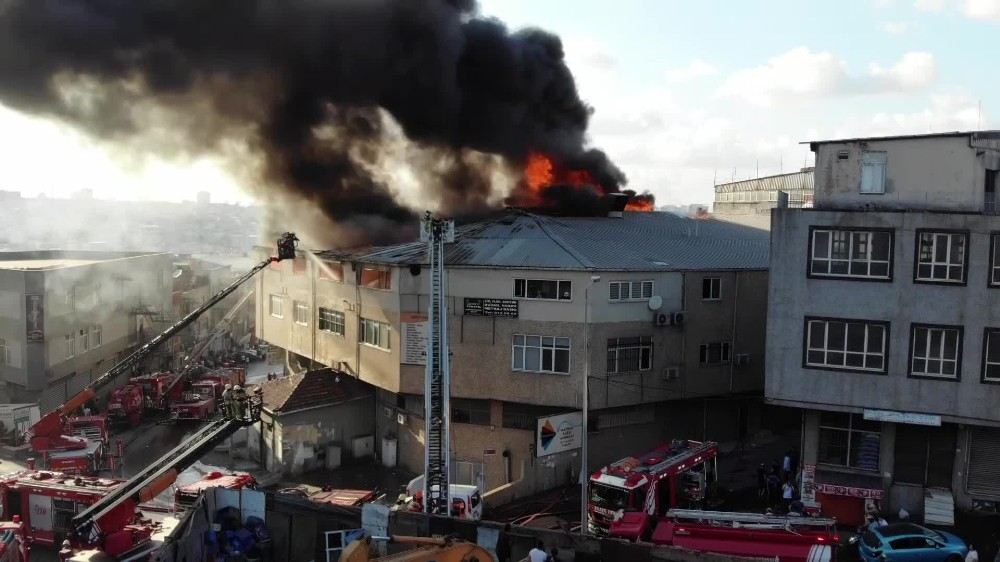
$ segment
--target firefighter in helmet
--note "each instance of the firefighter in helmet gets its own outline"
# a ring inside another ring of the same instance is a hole
[[[234,416],[233,397],[234,399],[232,385],[227,383],[222,393],[223,410],[223,414],[226,419],[232,419]]]
[[[243,388],[239,385],[235,385],[233,389],[233,397],[235,410],[234,414],[236,419],[244,419],[246,416],[246,409],[248,396]]]

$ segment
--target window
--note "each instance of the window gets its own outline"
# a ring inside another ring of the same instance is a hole
[[[989,284],[992,287],[1000,287],[1000,233],[993,233],[991,236],[990,254],[989,275],[990,273]]]
[[[72,358],[76,354],[75,349],[75,339],[72,333],[68,335],[64,336],[64,341],[66,354],[66,358]]]
[[[327,262],[322,260],[313,261],[318,266],[318,275],[319,279],[339,282],[343,282],[343,267],[342,263],[336,262]]]
[[[76,347],[79,353],[83,353],[89,350],[88,343],[88,329],[80,329],[77,333],[77,342]]]
[[[887,366],[886,361],[888,341],[888,323],[884,323],[859,320],[825,319],[806,318],[806,345],[804,363],[807,367],[877,372],[884,373]]]
[[[345,316],[343,312],[320,307],[318,313],[319,330],[343,336],[345,333]]]
[[[647,280],[645,281],[611,281],[609,284],[609,300],[613,302],[642,301],[651,298],[653,294],[653,280]]]
[[[298,301],[293,301],[293,318],[295,323],[301,325],[306,326],[308,325],[309,309],[308,304]]]
[[[879,472],[880,438],[881,427],[879,423],[865,420],[860,415],[834,412],[822,412],[819,424],[819,433],[817,457],[818,463],[845,467],[874,472]]]
[[[571,282],[562,280],[524,279],[514,279],[514,297],[519,298],[547,300],[571,300]]]
[[[702,279],[702,300],[720,300],[721,296],[721,278],[715,277],[707,277]]]
[[[897,424],[894,452],[894,471],[893,478],[895,482],[936,487],[950,487],[953,473],[953,461],[955,457],[956,435],[955,425],[944,424],[940,427],[933,427]]]
[[[651,369],[652,361],[652,338],[648,336],[626,338],[608,338],[607,373],[612,374],[646,371]]]
[[[915,267],[915,281],[951,283],[965,283],[965,271],[968,236],[968,232],[958,232],[954,233],[921,231],[917,231],[917,257]]]
[[[386,350],[390,349],[389,336],[390,326],[386,323],[370,319],[362,318],[361,323],[360,336],[362,343]]]
[[[368,288],[386,290],[391,289],[391,271],[385,268],[381,268],[368,266],[363,266],[361,274],[361,286]]]
[[[909,375],[913,376],[955,379],[959,379],[962,336],[962,331],[961,327],[923,325],[913,324],[911,335],[911,358]]]
[[[90,338],[90,348],[95,348],[100,346],[103,344],[102,325],[95,325],[90,327],[89,340]]]
[[[512,351],[512,368],[515,371],[568,374],[570,366],[570,338],[547,336],[515,334],[513,338]]]
[[[983,369],[982,380],[985,382],[1000,382],[1000,329],[994,328],[986,328],[984,332],[983,355]]]
[[[283,318],[283,296],[271,294],[269,302],[270,310],[270,316],[278,318]]]
[[[454,398],[450,402],[452,422],[480,425],[490,425],[490,404],[489,400],[462,399]]]
[[[892,231],[847,230],[839,229],[813,229],[811,233],[811,243],[809,273],[813,276],[822,276],[856,278],[891,279],[891,256],[893,241]]]
[[[8,346],[5,339],[0,338],[0,365],[10,365],[10,355]]]
[[[700,344],[699,360],[702,365],[711,365],[729,363],[731,358],[731,347],[729,342],[718,342],[714,343]]]
[[[884,188],[887,157],[886,152],[864,152],[862,156],[862,174],[860,192],[866,194],[882,194],[885,192]]]

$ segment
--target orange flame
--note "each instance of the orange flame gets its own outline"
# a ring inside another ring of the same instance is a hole
[[[524,177],[527,193],[522,194],[522,200],[516,203],[520,206],[532,207],[541,205],[543,200],[542,192],[545,188],[555,184],[562,185],[567,185],[577,188],[595,188],[601,193],[608,193],[594,178],[589,171],[581,169],[567,169],[559,167],[548,155],[532,151],[528,155],[524,171]],[[654,210],[653,196],[647,192],[639,195],[629,192],[631,198],[624,210],[646,212]]]
[[[531,188],[532,192],[536,192],[542,188],[552,184],[554,178],[552,161],[546,156],[540,153],[532,152],[529,155],[524,174],[527,185]]]
[[[639,196],[635,196],[626,204],[625,211],[650,212],[655,211],[653,199],[647,196],[640,195]]]

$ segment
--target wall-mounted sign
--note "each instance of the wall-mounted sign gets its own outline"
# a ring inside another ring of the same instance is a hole
[[[583,429],[583,416],[579,411],[563,414],[538,418],[536,434],[536,455],[541,457],[582,447]]]
[[[30,294],[25,295],[26,303],[26,342],[40,342],[44,340],[44,316],[43,295]]]
[[[428,324],[426,315],[411,313],[402,313],[400,318],[401,326],[400,332],[402,353],[401,363],[415,365],[426,365],[426,355]]]
[[[910,413],[880,410],[873,410],[865,409],[862,416],[865,420],[885,422],[918,425],[940,427],[942,423],[941,415],[934,415],[915,413]]]
[[[513,299],[485,298],[464,298],[464,315],[517,318],[519,314],[518,301]]]
[[[815,476],[816,466],[813,464],[807,464],[803,466],[801,473],[800,494],[801,501],[807,506],[810,507],[816,504]]]

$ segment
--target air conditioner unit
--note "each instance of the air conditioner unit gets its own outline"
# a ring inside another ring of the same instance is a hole
[[[396,414],[396,418],[397,424],[401,425],[405,425],[407,422],[407,416],[406,414],[401,412],[397,412]]]
[[[665,380],[675,380],[679,378],[679,367],[668,367],[664,369],[664,376]]]
[[[672,315],[667,313],[654,313],[654,326],[660,327],[667,326],[671,324],[670,320]]]
[[[675,312],[670,314],[670,325],[675,326],[682,326],[684,322],[685,316],[684,312]]]
[[[748,366],[750,363],[750,354],[735,354],[735,362],[736,366]]]
[[[393,409],[389,407],[384,407],[383,410],[385,417],[390,418],[393,416]]]

